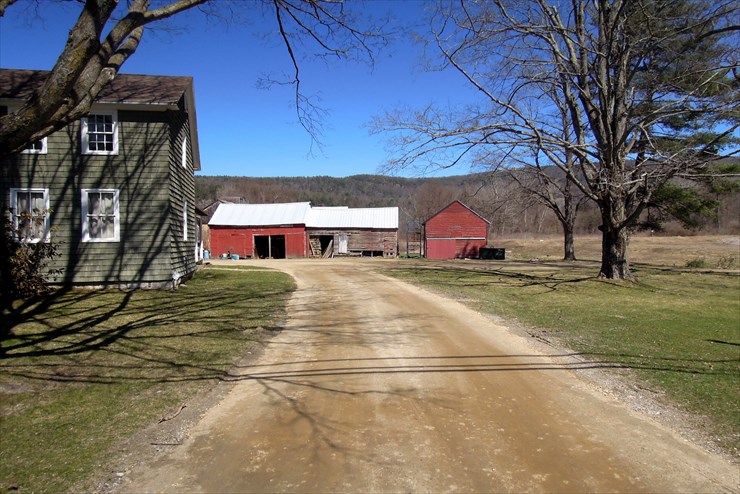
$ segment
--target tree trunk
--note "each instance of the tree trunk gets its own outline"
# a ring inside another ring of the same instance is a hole
[[[602,259],[599,277],[609,279],[633,279],[630,269],[627,254],[629,239],[629,230],[622,228],[614,228],[605,223],[600,227],[602,230]]]
[[[564,239],[564,261],[576,261],[574,242],[574,228],[573,224],[562,223]]]

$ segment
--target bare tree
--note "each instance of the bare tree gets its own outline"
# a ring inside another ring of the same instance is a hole
[[[528,166],[536,170],[557,166],[580,191],[599,206],[602,223],[602,259],[600,276],[608,278],[631,278],[627,252],[631,232],[656,191],[674,176],[702,169],[722,154],[723,145],[731,154],[738,125],[738,2],[731,1],[680,0],[565,0],[552,3],[544,0],[475,2],[441,3],[433,20],[433,43],[442,60],[441,68],[454,68],[483,96],[483,104],[454,115],[429,108],[413,113],[387,115],[378,126],[397,133],[398,155],[390,165],[401,169],[425,158],[430,163],[452,166],[484,149],[500,163],[524,149],[532,151]]]
[[[42,87],[18,110],[0,118],[0,158],[14,153],[87,114],[93,102],[107,83],[113,79],[124,63],[136,52],[146,28],[152,24],[192,9],[198,9],[209,15],[228,7],[226,0],[131,0],[125,3],[114,0],[80,0],[81,9],[80,14],[56,63]],[[262,5],[273,14],[278,31],[293,67],[293,78],[286,82],[295,86],[295,101],[298,120],[315,140],[320,133],[316,123],[317,109],[302,93],[298,56],[294,48],[297,38],[301,37],[317,46],[321,55],[343,58],[360,54],[372,57],[372,44],[384,38],[374,27],[364,31],[354,27],[354,21],[345,11],[343,2],[336,0],[262,0]],[[4,14],[18,0],[0,0],[0,17]]]

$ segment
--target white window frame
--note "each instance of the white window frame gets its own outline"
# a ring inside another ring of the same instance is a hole
[[[184,136],[184,137],[181,144],[181,163],[183,168],[187,169],[187,136]]]
[[[109,242],[120,242],[120,218],[119,193],[119,189],[81,189],[81,198],[82,242],[100,243]],[[88,217],[89,213],[89,193],[111,193],[115,196],[113,197],[114,219],[114,233],[113,237],[100,238],[94,237],[90,237],[89,221]]]
[[[118,114],[116,110],[92,110],[89,116],[81,118],[81,151],[83,155],[117,155],[119,152],[119,129]],[[112,117],[112,150],[90,150],[89,129],[88,131],[89,122],[88,118],[94,116],[108,116]]]
[[[188,239],[188,205],[187,200],[183,200],[183,241],[187,241]]]
[[[43,138],[35,142],[41,142],[41,149],[36,149],[27,147],[21,151],[21,154],[33,154],[44,155],[48,153],[47,137],[43,137]],[[12,113],[16,111],[20,108],[20,105],[15,105],[9,104],[7,108],[8,113]]]
[[[18,232],[18,193],[43,193],[44,211],[49,211],[49,188],[10,188],[10,206],[12,219],[15,231]],[[18,238],[19,241],[29,243],[47,242],[50,241],[50,214],[45,213],[44,222],[44,232],[42,236],[30,238]]]

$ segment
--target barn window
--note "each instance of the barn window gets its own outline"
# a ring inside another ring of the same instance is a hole
[[[120,240],[119,190],[114,189],[83,189],[81,198],[82,220],[82,242],[115,242]]]
[[[81,119],[81,130],[82,154],[103,155],[111,155],[118,154],[118,119],[116,111],[91,114]]]

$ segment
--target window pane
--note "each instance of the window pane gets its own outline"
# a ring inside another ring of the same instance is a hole
[[[102,217],[100,223],[100,238],[114,238],[114,232],[115,234],[114,225],[115,221],[113,216]]]
[[[30,192],[31,204],[31,212],[35,214],[45,214],[45,209],[44,192]]]
[[[91,192],[93,193],[88,193],[88,211],[91,216],[96,216],[100,214],[101,210],[101,198],[99,193]]]
[[[114,193],[100,193],[100,203],[101,205],[100,214],[112,215],[114,212]]]
[[[20,215],[24,213],[30,213],[31,209],[30,194],[27,192],[17,192],[17,209],[16,214]]]

